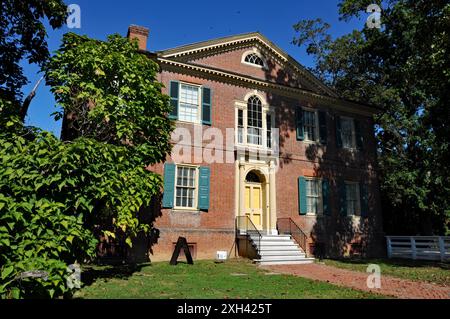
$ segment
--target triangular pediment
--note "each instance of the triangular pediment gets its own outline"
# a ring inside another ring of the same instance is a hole
[[[324,84],[298,62],[258,32],[254,32],[233,36],[227,37],[191,44],[157,52],[158,58],[181,62],[188,64],[195,65],[237,74],[248,77],[292,87],[296,87],[314,92],[322,95],[326,95],[336,97],[336,93]],[[251,63],[245,63],[245,59],[246,55],[254,53],[264,59],[264,66],[252,66]]]

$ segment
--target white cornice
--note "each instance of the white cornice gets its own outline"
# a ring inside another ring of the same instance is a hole
[[[158,58],[158,61],[162,64],[180,69],[183,69],[198,72],[204,75],[211,75],[241,83],[251,84],[259,87],[275,89],[282,92],[286,95],[297,98],[301,97],[305,97],[339,110],[369,116],[378,112],[375,108],[349,101],[344,100],[330,96],[323,95],[310,91],[299,88],[292,87],[260,80],[242,75],[233,74],[228,72],[197,65],[181,62],[163,58]]]
[[[201,52],[205,52],[244,43],[250,43],[255,41],[261,43],[269,51],[274,54],[279,59],[293,68],[295,72],[302,74],[307,80],[311,82],[320,89],[331,96],[337,97],[337,94],[331,89],[324,84],[307,70],[302,65],[265,37],[258,32],[248,34],[233,36],[215,40],[206,41],[199,43],[162,51],[157,53],[160,58],[174,58],[186,56],[192,54],[196,54]]]

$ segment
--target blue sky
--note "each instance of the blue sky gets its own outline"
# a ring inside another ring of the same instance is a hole
[[[290,43],[295,34],[292,26],[301,19],[311,19],[319,17],[331,24],[331,35],[338,36],[363,27],[363,21],[357,20],[348,22],[339,21],[337,0],[308,0],[248,1],[237,0],[219,1],[207,0],[193,1],[155,1],[133,0],[121,1],[93,0],[65,0],[67,4],[77,3],[81,9],[81,29],[70,29],[65,26],[61,29],[54,31],[47,27],[50,52],[58,49],[62,35],[70,31],[98,39],[106,39],[107,35],[115,33],[125,36],[130,24],[142,25],[150,29],[148,49],[154,51],[205,40],[247,32],[259,31],[305,66],[312,66],[312,59],[301,49]],[[30,107],[26,123],[52,132],[59,136],[61,123],[54,121],[50,115],[56,110],[55,101],[47,86],[41,85]],[[23,66],[30,83],[23,90],[26,96],[39,78],[39,69],[24,62]]]

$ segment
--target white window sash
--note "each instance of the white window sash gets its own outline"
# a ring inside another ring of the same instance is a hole
[[[342,147],[348,149],[355,149],[356,147],[356,136],[353,118],[345,117],[341,117],[340,122],[341,120],[341,133]],[[344,131],[344,121],[346,121],[349,123],[350,131],[350,140],[348,144],[345,136],[346,135]]]
[[[202,94],[201,86],[183,82],[179,82],[179,101],[178,120],[182,122],[196,123],[200,123],[201,116],[202,112],[201,106]],[[193,88],[197,90],[197,103],[193,104],[182,100],[182,96],[183,92],[183,86],[187,87],[192,89]],[[196,108],[195,114],[195,118],[192,117],[192,109]],[[190,107],[190,112],[185,111],[189,110]]]
[[[274,110],[270,109],[266,106],[262,104],[262,126],[261,128],[250,126],[248,124],[248,110],[247,106],[239,105],[235,105],[235,140],[237,145],[249,146],[261,148],[267,148],[267,135],[269,130],[272,138],[271,144],[271,148],[275,147],[274,146],[273,136],[275,127],[275,114]],[[239,126],[238,122],[239,116],[239,110],[242,110],[243,114],[242,137],[242,142],[240,142],[239,135]],[[248,140],[253,138],[255,139],[259,138],[259,143],[252,143]],[[267,115],[270,115],[271,119],[271,123],[267,123]],[[259,131],[259,132],[255,134],[251,132],[253,128]]]
[[[303,111],[302,117],[303,115],[303,125],[304,137],[304,141],[311,142],[319,142],[320,139],[319,134],[319,128],[318,115],[318,111],[314,109],[303,107],[301,109],[302,113]],[[305,134],[308,130],[306,129],[312,126],[310,125],[306,125],[305,122],[305,115],[304,117],[305,112],[309,112],[313,114],[314,119],[312,120],[314,121],[313,128],[314,139],[310,139],[309,133]]]
[[[347,210],[346,212],[347,216],[359,216],[361,208],[359,184],[355,182],[345,182],[346,192],[346,204]],[[350,186],[353,189],[350,194],[349,190]],[[350,206],[352,206],[354,210],[351,210]],[[349,195],[353,195],[351,199]]]
[[[322,181],[321,179],[311,178],[307,178],[306,181],[306,189],[307,211],[307,215],[322,215],[323,213],[323,202],[322,185]],[[316,182],[317,188],[317,194],[312,195],[311,188],[311,182]],[[317,202],[316,207],[316,212],[314,212],[309,209],[314,202]]]
[[[198,187],[198,177],[199,179],[198,172],[198,167],[196,166],[184,165],[176,165],[175,174],[175,182],[174,203],[174,207],[175,209],[188,210],[195,210],[197,209]],[[192,170],[195,172],[195,176],[193,181],[194,185],[195,186],[187,186],[179,185],[178,182],[178,170],[179,168]],[[177,205],[177,189],[180,189],[189,189],[193,190],[192,202],[192,206],[187,206]]]

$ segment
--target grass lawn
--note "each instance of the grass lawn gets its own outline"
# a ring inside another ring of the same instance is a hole
[[[328,265],[351,270],[366,272],[367,266],[370,264],[378,264],[381,269],[381,274],[389,275],[395,277],[418,281],[424,281],[446,286],[450,286],[450,264],[427,261],[416,261],[404,259],[383,259],[361,260],[324,260],[325,264]]]
[[[324,283],[289,275],[273,274],[254,265],[248,261],[240,260],[231,260],[225,263],[218,264],[213,261],[196,261],[194,265],[189,265],[181,263],[176,266],[170,266],[167,261],[139,266],[133,269],[122,266],[87,266],[83,268],[82,278],[84,285],[82,289],[75,294],[74,298],[179,298],[183,299],[194,298],[305,298],[381,298],[382,296]]]

